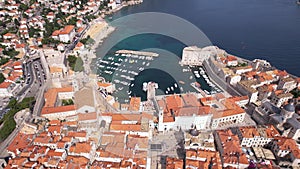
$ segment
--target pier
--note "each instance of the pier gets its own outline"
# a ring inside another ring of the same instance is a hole
[[[158,57],[159,55],[159,54],[151,52],[138,51],[126,50],[119,50],[115,52],[118,54],[127,54],[138,55],[145,56]]]

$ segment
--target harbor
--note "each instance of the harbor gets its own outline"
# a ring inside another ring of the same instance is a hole
[[[117,101],[127,103],[132,96],[137,96],[142,98],[142,100],[146,100],[147,96],[147,92],[146,90],[148,82],[154,82],[158,84],[156,93],[164,95],[187,92],[198,92],[204,95],[212,95],[221,92],[221,89],[212,82],[207,75],[203,67],[199,67],[181,66],[177,64],[179,60],[177,56],[172,58],[177,60],[172,61],[172,59],[167,61],[165,56],[166,54],[151,52],[127,50],[117,50],[116,52],[112,52],[101,59],[97,59],[94,65],[97,68],[98,76],[104,78],[106,82],[111,82],[115,84],[116,90],[113,95]],[[174,65],[166,67],[164,63],[169,62],[175,63]],[[200,85],[193,85],[196,83]]]

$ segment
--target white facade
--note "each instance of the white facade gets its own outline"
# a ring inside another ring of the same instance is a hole
[[[202,49],[195,46],[191,46],[193,47],[184,47],[182,57],[181,64],[185,65],[189,65],[200,66],[202,65],[203,61],[209,59],[209,57],[213,55],[213,53],[211,51]]]
[[[295,80],[291,78],[284,78],[286,79],[281,79],[278,84],[278,89],[287,89],[285,90],[290,91],[297,87],[297,84]]]
[[[228,77],[229,81],[230,84],[234,86],[239,82],[241,81],[241,76],[239,75],[232,75]]]
[[[0,97],[9,97],[13,96],[10,90],[8,89],[10,88],[0,88]]]
[[[262,146],[266,145],[274,139],[272,138],[266,138],[259,136],[253,136],[255,137],[247,138],[243,138],[241,142],[241,146],[246,147],[264,147]]]
[[[210,127],[210,123],[212,118],[212,114],[207,114],[209,115],[193,116],[179,116],[175,117],[175,121],[171,122],[163,122],[163,118],[162,114],[159,118],[158,130],[160,131],[177,130],[181,129],[186,130],[191,129],[191,126],[196,126],[197,130],[202,130],[211,128]]]
[[[228,123],[232,123],[236,124],[240,123],[244,121],[245,115],[247,113],[239,113],[241,114],[236,114],[231,116],[227,116],[219,118],[214,118],[212,121],[212,123],[211,128],[214,129],[219,128],[217,127],[222,127],[222,123],[224,124]]]
[[[67,116],[71,116],[76,114],[76,111],[75,110],[71,110],[71,111],[58,112],[46,114],[42,114],[41,116],[49,119],[50,120],[56,120],[60,119],[62,120],[66,118]]]

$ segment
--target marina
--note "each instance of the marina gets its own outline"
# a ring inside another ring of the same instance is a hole
[[[119,50],[114,53],[108,55],[103,58],[96,61],[95,65],[97,69],[99,76],[103,77],[106,81],[115,83],[116,87],[116,90],[114,94],[117,100],[127,102],[129,98],[133,96],[138,96],[142,93],[137,94],[137,88],[143,91],[142,95],[146,95],[147,91],[147,85],[149,81],[144,79],[140,84],[136,84],[136,77],[140,77],[140,73],[148,69],[148,68],[154,60],[156,58],[158,58],[158,54],[151,52],[146,52],[123,50]],[[187,74],[188,80],[188,84],[195,90],[205,95],[209,95],[221,92],[221,89],[214,84],[209,78],[205,72],[204,67],[191,67],[187,66],[185,67],[181,67],[181,72]],[[188,89],[188,91],[192,91],[186,87],[185,88],[186,81],[179,80],[174,82],[169,82],[163,85],[159,88],[165,94],[170,94],[184,92],[184,88]]]
[[[107,54],[104,58],[96,60],[96,62],[94,65],[96,68],[98,75],[104,78],[107,82],[111,82],[115,83],[116,87],[116,91],[117,95],[123,95],[123,99],[125,92],[127,98],[132,96],[133,94],[130,88],[133,88],[135,86],[133,82],[136,76],[138,76],[140,72],[144,71],[148,67],[149,67],[154,59],[153,57],[158,57],[159,55],[155,53],[151,52],[137,51],[123,50],[119,50],[112,54]],[[122,97],[116,97],[117,100]],[[146,91],[145,87],[142,89]],[[125,99],[124,101],[129,100]]]

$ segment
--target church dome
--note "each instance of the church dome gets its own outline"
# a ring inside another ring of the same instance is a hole
[[[198,129],[191,129],[189,133],[193,136],[198,136],[199,134],[200,133],[196,130]]]
[[[283,106],[283,109],[286,111],[291,112],[295,112],[295,107],[293,103],[288,103],[287,105]]]

